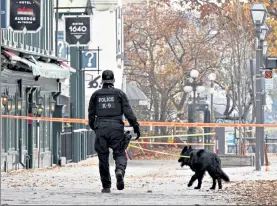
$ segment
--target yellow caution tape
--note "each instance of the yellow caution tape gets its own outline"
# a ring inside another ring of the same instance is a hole
[[[192,136],[196,137],[202,135],[200,136],[204,135],[202,136],[209,135],[213,135],[216,133],[199,133],[197,134],[188,134],[176,135],[172,135],[156,136],[150,136],[140,137],[140,139],[153,138],[153,139],[156,138],[167,138],[182,137],[188,137],[186,136],[194,137]]]
[[[146,151],[154,153],[162,154],[167,155],[179,157],[190,158],[190,156],[185,156],[173,154],[162,152],[157,151],[153,150],[146,149],[141,147],[135,146],[131,144],[129,144],[130,147]]]

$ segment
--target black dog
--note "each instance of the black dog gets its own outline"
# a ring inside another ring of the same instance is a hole
[[[221,179],[222,179],[227,182],[230,182],[229,177],[225,174],[221,168],[221,161],[217,154],[200,149],[201,150],[192,149],[190,145],[188,149],[186,145],[181,152],[181,156],[189,156],[189,158],[184,157],[180,157],[178,161],[179,162],[181,162],[181,168],[185,165],[189,166],[191,170],[195,172],[195,173],[191,178],[188,184],[188,187],[192,186],[195,180],[198,179],[198,185],[193,189],[200,189],[202,184],[202,180],[206,170],[209,174],[212,177],[213,181],[212,187],[209,189],[215,189],[216,185],[216,179],[218,182],[218,188],[222,190],[222,183]]]

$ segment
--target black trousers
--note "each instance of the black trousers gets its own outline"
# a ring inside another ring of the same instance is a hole
[[[125,171],[127,166],[127,159],[126,154],[124,148],[124,125],[120,123],[112,122],[104,122],[100,121],[95,129],[96,135],[95,146],[95,150],[98,154],[99,162],[99,170],[103,189],[104,188],[111,188],[111,179],[109,167],[109,148],[113,149],[113,158],[115,161],[116,166],[115,171],[119,170],[123,170],[123,175],[125,175]]]

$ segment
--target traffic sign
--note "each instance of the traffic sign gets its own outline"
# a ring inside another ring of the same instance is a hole
[[[87,46],[90,41],[90,37],[91,33],[90,28],[91,30],[90,24],[91,26],[91,16],[89,15],[85,15],[81,16],[65,16],[65,42],[70,46]]]
[[[272,70],[265,70],[264,74],[265,80],[264,78],[265,82],[264,80],[265,84],[265,89],[268,90],[273,89],[274,87],[273,74]]]
[[[97,69],[97,52],[89,51],[82,51],[82,69],[86,70],[91,69]]]
[[[67,57],[67,46],[64,41],[64,32],[62,31],[58,31],[58,38],[57,36],[58,43],[57,48],[58,46],[58,56],[64,59],[68,58]]]
[[[269,90],[274,88],[274,83],[273,78],[269,79],[265,79],[265,90]]]
[[[85,82],[86,90],[91,91],[89,92],[93,92],[100,88],[101,88],[102,84],[102,80],[101,75],[102,77],[102,71],[99,72],[99,73],[96,71],[86,71],[85,74]]]
[[[43,0],[27,0],[23,1],[15,0],[10,0],[9,21],[9,25],[11,29],[15,32],[37,33],[42,27],[43,23],[42,24],[43,18],[43,14],[42,10]]]
[[[272,70],[265,70],[264,75],[265,78],[268,79],[272,79],[273,77]]]

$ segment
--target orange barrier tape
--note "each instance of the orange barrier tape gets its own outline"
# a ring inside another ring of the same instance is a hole
[[[252,124],[244,123],[246,124],[232,123],[188,123],[168,122],[158,122],[144,121],[140,121],[140,126],[159,126],[180,127],[277,127],[277,124]],[[24,116],[4,115],[0,115],[4,118],[20,119],[27,120],[51,121],[54,122],[75,123],[79,123],[88,124],[88,120],[87,119],[69,118],[60,118],[40,117]],[[123,122],[127,125],[129,125],[127,121]]]
[[[6,115],[2,115],[3,118],[21,119],[24,120],[31,120],[48,121],[57,122],[74,123],[86,123],[89,121],[86,119],[64,118],[57,118],[41,117],[25,116],[20,116]]]

